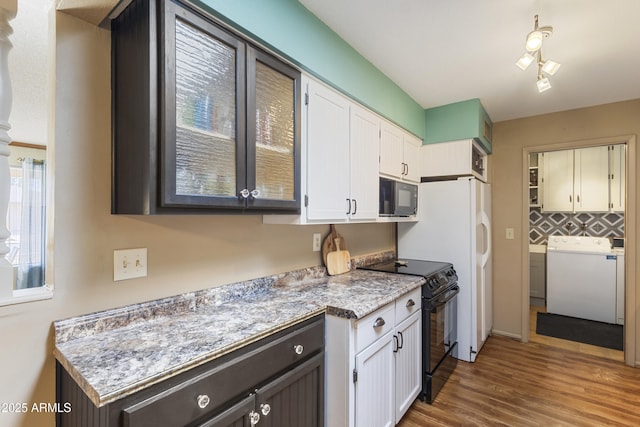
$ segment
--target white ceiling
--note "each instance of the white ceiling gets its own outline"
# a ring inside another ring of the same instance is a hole
[[[313,0],[298,0],[426,109],[478,97],[494,122],[624,100],[640,98],[640,0]],[[533,63],[525,72],[515,66],[515,62],[524,52],[525,37],[533,28],[536,13],[541,26],[553,26],[553,35],[544,41],[543,59],[552,59],[562,64],[560,70],[550,78],[553,88],[543,93],[538,93],[536,85],[537,67]]]

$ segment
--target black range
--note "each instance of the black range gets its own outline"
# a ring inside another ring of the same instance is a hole
[[[439,391],[455,368],[458,360],[454,357],[457,350],[457,300],[456,296],[459,292],[458,278],[452,263],[409,259],[395,259],[390,261],[358,268],[362,269],[425,277],[426,283],[422,287],[422,359],[423,373],[422,390],[420,398],[425,401],[432,403]]]

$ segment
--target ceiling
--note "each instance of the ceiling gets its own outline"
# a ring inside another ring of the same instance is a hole
[[[494,122],[632,99],[640,98],[640,0],[462,0],[298,0],[306,7],[425,108],[476,98],[480,100]],[[543,59],[552,59],[562,64],[558,72],[549,78],[553,88],[543,93],[538,93],[536,85],[537,69],[534,63],[524,72],[514,65],[523,52],[526,35],[533,30],[535,14],[539,15],[539,26],[553,26],[553,35],[543,42]]]
[[[640,0],[318,0],[298,0],[426,109],[476,97],[480,100],[494,122],[607,103],[640,98]],[[555,32],[543,45],[544,59],[552,59],[562,64],[560,70],[550,78],[553,88],[543,93],[538,93],[536,85],[537,70],[534,63],[525,72],[515,66],[515,61],[523,54],[526,35],[532,30],[536,13],[541,26],[552,26]],[[97,24],[105,17],[118,0],[55,0],[57,8]]]

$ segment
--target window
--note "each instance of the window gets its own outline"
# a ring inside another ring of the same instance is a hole
[[[0,33],[10,41],[0,45],[0,54],[8,58],[8,68],[0,68],[0,87],[7,88],[11,84],[13,101],[0,111],[0,121],[10,123],[10,129],[0,128],[0,156],[4,156],[0,165],[0,253],[0,305],[5,305],[49,298],[53,297],[51,284],[45,284],[46,236],[51,233],[45,229],[46,219],[45,197],[46,179],[46,149],[49,125],[48,113],[50,109],[50,71],[54,65],[50,58],[53,52],[49,47],[55,43],[55,28],[49,26],[50,13],[54,13],[54,0],[18,0],[17,4],[9,2],[0,5]],[[11,141],[22,141],[26,144],[12,142],[9,146],[9,155],[7,159],[7,144]],[[9,206],[5,203],[9,198]]]
[[[7,215],[7,227],[10,233],[7,243],[9,250],[6,258],[14,268],[14,290],[40,287],[44,285],[45,257],[45,245],[46,197],[44,148],[29,148],[21,144],[11,143],[12,154],[9,159],[10,175],[10,197]]]

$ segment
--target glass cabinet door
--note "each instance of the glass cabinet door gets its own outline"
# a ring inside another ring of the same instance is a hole
[[[248,47],[248,100],[247,127],[248,189],[254,190],[248,202],[249,206],[260,207],[299,208],[300,187],[298,166],[300,155],[300,96],[301,84],[300,73],[261,51]]]
[[[164,134],[162,182],[162,205],[167,206],[233,206],[244,205],[244,200],[238,196],[241,189],[246,188],[244,114],[244,74],[245,46],[242,41],[170,2],[166,2],[165,19],[164,70],[165,100],[159,104],[165,106],[165,117]]]

